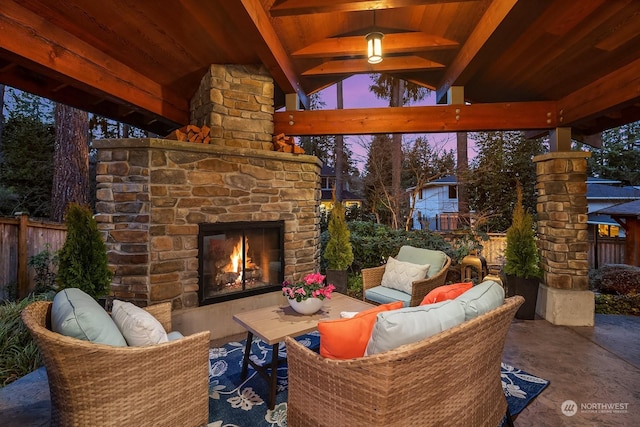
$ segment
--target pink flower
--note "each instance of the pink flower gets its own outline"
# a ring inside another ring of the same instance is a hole
[[[335,290],[335,286],[332,284],[323,285],[326,277],[319,273],[311,273],[304,276],[300,282],[292,283],[285,281],[283,282],[282,293],[290,299],[296,299],[298,302],[312,297],[322,299],[331,297],[331,293]]]

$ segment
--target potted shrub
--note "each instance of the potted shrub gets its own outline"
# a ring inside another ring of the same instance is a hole
[[[59,263],[57,279],[58,289],[71,288],[79,288],[97,300],[107,296],[110,289],[112,274],[108,267],[108,261],[105,243],[97,227],[97,223],[91,211],[88,207],[72,203],[68,207],[66,214],[67,236],[64,244],[59,253]]]
[[[331,212],[328,227],[329,238],[323,255],[327,263],[326,278],[328,283],[333,283],[339,293],[347,294],[347,269],[353,261],[354,257],[350,240],[350,232],[346,224],[344,208],[341,202],[335,202]]]
[[[518,183],[517,188],[517,201],[513,213],[512,224],[508,229],[506,235],[505,261],[504,270],[509,296],[516,295],[522,295],[526,300],[516,314],[516,318],[531,320],[535,318],[539,281],[541,274],[539,253],[537,247],[532,215],[524,209],[522,202],[522,189]]]

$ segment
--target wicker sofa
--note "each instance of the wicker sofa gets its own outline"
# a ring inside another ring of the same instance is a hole
[[[166,343],[143,347],[117,347],[89,342],[61,335],[51,330],[51,302],[39,301],[27,306],[22,313],[22,319],[34,338],[42,354],[48,377],[51,400],[52,425],[77,426],[125,426],[199,426],[208,424],[208,408],[209,332],[202,332]],[[167,331],[171,331],[171,302],[146,307]]]
[[[506,298],[503,305],[473,319],[426,339],[375,355],[345,360],[326,359],[288,337],[286,343],[288,358],[288,425],[293,427],[302,426],[433,426],[448,425],[497,427],[507,412],[507,403],[501,387],[500,366],[504,343],[509,326],[517,309],[524,302],[521,296]]]

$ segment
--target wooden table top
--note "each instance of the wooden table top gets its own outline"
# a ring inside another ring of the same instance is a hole
[[[373,305],[345,295],[334,292],[330,299],[325,299],[322,309],[313,315],[303,315],[296,312],[288,305],[276,305],[238,313],[232,317],[235,321],[270,345],[283,341],[288,336],[295,337],[316,330],[319,321],[335,319],[340,318],[340,313],[344,311],[361,311],[373,307]]]

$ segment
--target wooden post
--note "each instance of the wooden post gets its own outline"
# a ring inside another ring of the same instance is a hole
[[[20,213],[20,218],[18,234],[18,273],[17,277],[18,281],[18,297],[23,298],[27,296],[28,292],[28,272],[27,268],[28,256],[27,244],[28,240],[28,215],[24,213]]]

